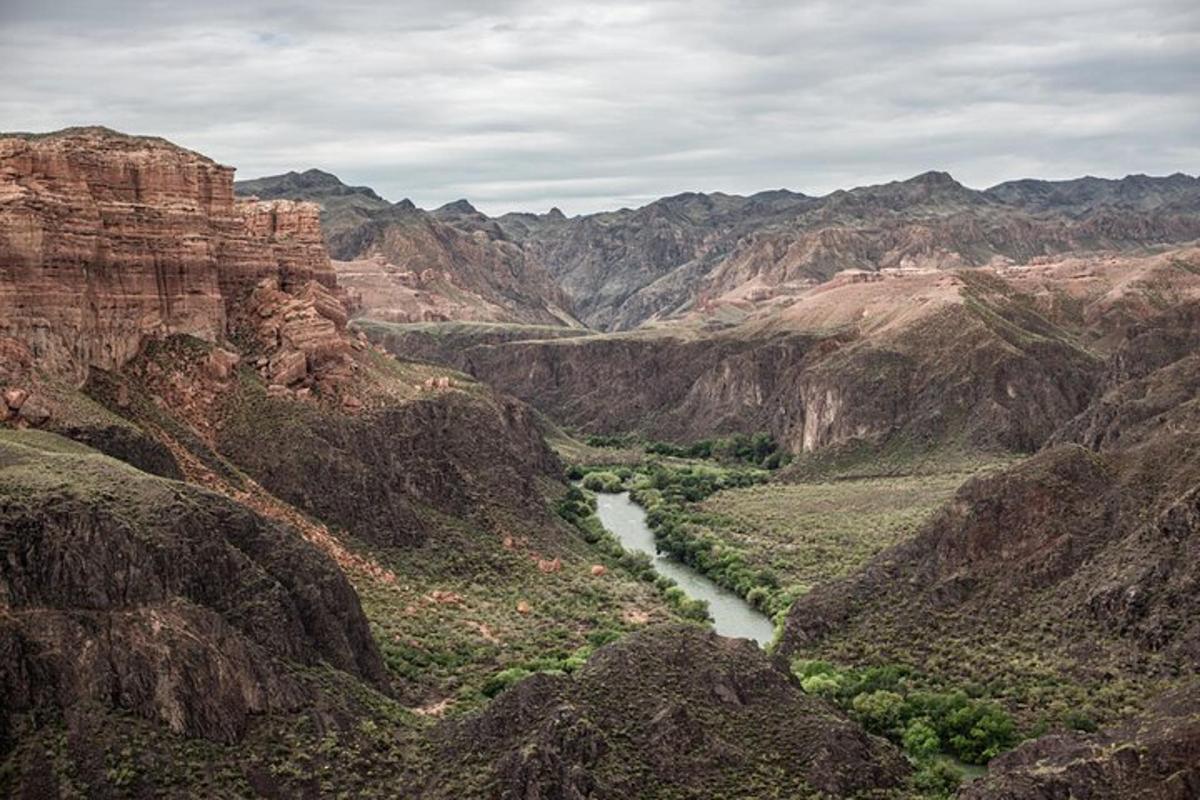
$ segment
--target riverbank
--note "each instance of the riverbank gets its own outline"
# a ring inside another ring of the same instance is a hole
[[[654,535],[647,523],[645,511],[631,499],[630,492],[602,493],[597,495],[597,516],[606,529],[618,539],[626,550],[649,555],[655,571],[669,578],[692,599],[706,601],[715,631],[724,636],[752,639],[764,648],[774,639],[775,629],[770,619],[735,593],[719,585],[694,569],[671,557],[658,552]]]

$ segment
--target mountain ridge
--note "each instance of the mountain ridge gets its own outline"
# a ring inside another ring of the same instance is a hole
[[[947,268],[1026,263],[1038,257],[1085,251],[1131,251],[1158,244],[1180,244],[1200,238],[1200,179],[1180,172],[1160,177],[1132,175],[1117,179],[1088,177],[1059,181],[1020,178],[983,189],[967,188],[946,171],[931,170],[906,179],[833,191],[818,198],[782,188],[744,195],[684,191],[640,206],[573,216],[510,212],[492,218],[462,199],[423,213],[459,231],[516,246],[530,274],[546,275],[563,290],[577,314],[591,327],[618,331],[678,315],[700,304],[745,295],[748,286],[768,295],[790,285],[820,283],[846,268],[918,267]],[[335,225],[329,231],[337,257],[361,257],[365,242],[342,245]],[[288,197],[321,201],[319,196],[294,187],[295,178],[272,179],[293,185]]]

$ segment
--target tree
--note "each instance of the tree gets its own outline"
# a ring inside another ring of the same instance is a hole
[[[910,721],[902,737],[903,747],[908,754],[918,760],[923,760],[931,757],[941,751],[941,741],[933,725],[925,718],[919,718]]]
[[[858,695],[853,701],[852,708],[864,726],[873,733],[884,734],[894,729],[899,725],[905,706],[905,700],[900,694],[885,690],[881,690]]]

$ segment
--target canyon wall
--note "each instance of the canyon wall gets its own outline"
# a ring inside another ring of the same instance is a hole
[[[124,136],[101,128],[81,128],[43,135],[0,136],[0,335],[26,345],[41,368],[81,383],[89,367],[118,368],[137,354],[147,336],[182,333],[213,341],[223,338],[230,303],[267,277],[276,277],[285,289],[297,288],[314,279],[332,290],[337,281],[325,252],[316,205],[289,201],[249,202],[234,200],[233,169],[158,138]]]

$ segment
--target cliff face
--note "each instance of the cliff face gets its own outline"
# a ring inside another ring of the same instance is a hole
[[[315,280],[331,288],[337,283],[323,246],[316,206],[293,202],[249,203],[234,200],[232,185],[233,169],[159,139],[126,136],[102,129],[72,129],[42,136],[17,135],[0,138],[0,334],[26,344],[42,367],[81,382],[89,367],[118,368],[136,355],[147,336],[182,332],[215,342],[224,335],[230,304],[264,277],[276,277],[287,290]]]
[[[769,431],[792,452],[814,452],[856,441],[875,445],[902,436],[915,446],[934,445],[957,438],[969,445],[1031,451],[1087,404],[1100,370],[1099,361],[1077,343],[1071,333],[1030,310],[1033,298],[992,274],[967,271],[875,279],[862,283],[839,279],[796,299],[795,304],[724,330],[708,331],[696,326],[670,326],[627,333],[548,339],[530,331],[529,339],[473,345],[464,333],[462,346],[445,345],[439,355],[461,369],[536,406],[563,423],[596,433],[637,431],[651,437],[689,441],[732,432]],[[421,350],[420,334],[368,329],[397,354]]]

